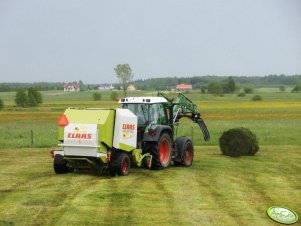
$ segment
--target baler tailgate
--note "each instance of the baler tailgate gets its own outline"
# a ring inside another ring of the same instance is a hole
[[[96,157],[97,155],[97,151],[99,146],[98,143],[98,134],[97,125],[95,124],[86,124],[74,123],[70,123],[69,125],[65,127],[64,132],[64,143],[60,145],[64,148],[64,155],[67,156],[92,156]]]

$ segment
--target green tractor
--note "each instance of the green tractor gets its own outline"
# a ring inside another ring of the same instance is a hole
[[[58,121],[58,138],[60,142],[61,150],[52,150],[51,154],[54,159],[54,171],[59,174],[70,172],[74,170],[92,168],[101,172],[106,168],[112,176],[118,175],[125,176],[129,174],[130,167],[133,163],[138,166],[144,166],[151,169],[160,169],[168,167],[172,162],[176,165],[191,166],[193,161],[194,151],[192,140],[186,136],[176,137],[176,129],[180,119],[183,117],[189,118],[198,124],[203,133],[205,141],[209,141],[210,137],[209,132],[204,122],[201,117],[196,105],[180,92],[175,102],[162,93],[158,93],[158,97],[126,97],[119,100],[121,108],[114,109],[92,108],[79,109],[73,108],[68,108]]]

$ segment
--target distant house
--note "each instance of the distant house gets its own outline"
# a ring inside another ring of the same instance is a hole
[[[108,84],[103,84],[98,86],[98,90],[113,90],[114,88],[111,83],[110,85]]]
[[[134,85],[130,85],[127,87],[127,91],[135,91],[136,89]]]
[[[182,91],[192,90],[192,85],[188,84],[179,84],[181,85],[177,85],[176,88],[177,90]]]
[[[78,83],[65,83],[64,86],[64,91],[68,92],[79,91],[80,91],[80,84]]]
[[[176,86],[166,86],[166,90],[175,91],[176,90]]]

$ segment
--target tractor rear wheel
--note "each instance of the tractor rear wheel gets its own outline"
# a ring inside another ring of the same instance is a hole
[[[155,169],[159,169],[168,167],[170,163],[171,157],[171,152],[172,144],[170,136],[168,133],[162,133],[162,134],[159,139],[158,143],[152,143],[149,150],[151,155],[153,156],[152,161],[152,168]]]
[[[54,165],[53,165],[55,173],[58,174],[63,174],[68,172],[67,162],[66,161],[62,155],[61,155],[58,154],[54,156]]]

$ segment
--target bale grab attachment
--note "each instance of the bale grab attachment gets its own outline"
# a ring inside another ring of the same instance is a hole
[[[203,134],[204,140],[209,142],[210,138],[210,134],[207,127],[205,123],[201,117],[196,104],[195,104],[187,97],[183,94],[179,92],[175,102],[172,101],[174,101],[173,97],[172,100],[163,93],[158,93],[158,96],[161,96],[165,98],[171,105],[171,107],[173,111],[173,123],[178,122],[181,118],[185,117],[190,119],[194,122],[198,124]]]

